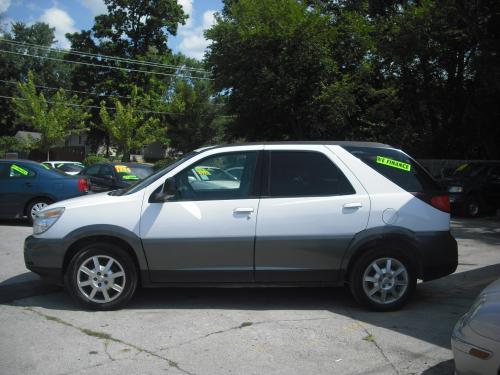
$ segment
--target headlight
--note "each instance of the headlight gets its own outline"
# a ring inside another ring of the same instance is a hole
[[[448,192],[453,193],[459,193],[463,192],[463,187],[461,186],[451,186],[448,188]]]
[[[43,211],[38,213],[34,221],[33,226],[33,233],[36,235],[40,234],[46,231],[61,217],[64,212],[65,208],[61,207],[59,208],[55,208]]]

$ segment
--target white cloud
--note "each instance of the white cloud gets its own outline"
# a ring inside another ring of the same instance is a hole
[[[178,4],[182,6],[184,13],[189,16],[187,20],[185,25],[181,26],[181,28],[185,28],[193,26],[192,25],[193,5],[193,0],[178,0]]]
[[[87,8],[91,11],[94,16],[107,13],[107,8],[104,2],[104,0],[80,0],[81,3]]]
[[[69,41],[66,39],[65,34],[70,33],[77,31],[74,25],[75,23],[71,16],[65,11],[61,9],[54,6],[54,7],[45,10],[41,16],[40,15],[39,21],[44,22],[55,28],[55,36],[57,40],[59,45],[64,48],[68,48],[70,45]]]
[[[198,59],[202,59],[209,42],[204,38],[203,31],[209,28],[215,23],[215,15],[216,11],[212,10],[208,10],[203,13],[201,24],[199,27],[192,24],[184,26],[179,29],[179,35],[181,39],[179,46],[179,50],[186,55]],[[192,0],[184,0],[188,2]]]
[[[6,12],[10,6],[11,5],[11,1],[9,0],[0,0],[0,14]]]

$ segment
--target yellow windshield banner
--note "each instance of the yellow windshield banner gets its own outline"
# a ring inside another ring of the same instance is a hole
[[[409,172],[411,169],[411,165],[406,163],[402,162],[392,159],[380,156],[376,156],[376,162],[387,166],[403,170]]]
[[[115,169],[118,173],[131,173],[131,169],[128,167],[124,165],[117,165],[116,164]]]
[[[200,167],[196,167],[195,169],[198,174],[203,175],[208,175],[206,176],[210,175],[210,173],[207,169]]]
[[[30,173],[27,170],[14,164],[11,165],[11,170],[15,171],[25,176],[26,176]]]

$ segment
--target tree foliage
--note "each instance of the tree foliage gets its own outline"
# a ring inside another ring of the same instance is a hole
[[[43,93],[38,93],[34,84],[33,75],[30,71],[27,83],[18,83],[19,94],[13,99],[17,116],[16,121],[21,124],[29,126],[29,128],[41,134],[41,138],[36,141],[36,147],[43,151],[47,152],[47,160],[49,160],[49,152],[50,148],[63,142],[69,136],[73,134],[79,134],[89,129],[84,122],[90,116],[85,108],[81,106],[86,104],[81,102],[76,96],[68,97],[63,90],[59,90],[53,95],[47,99]]]
[[[143,98],[139,97],[137,88],[133,87],[130,100],[127,104],[123,104],[120,100],[116,99],[114,105],[114,111],[110,112],[106,107],[104,102],[101,103],[100,116],[104,129],[117,146],[122,154],[122,161],[129,161],[131,150],[141,149],[143,146],[154,142],[167,143],[165,128],[161,126],[160,121],[156,118],[148,115],[137,108],[141,106],[141,102],[147,101],[147,98]]]
[[[218,21],[206,34],[211,40],[207,61],[215,76],[215,87],[228,95],[229,111],[235,114],[233,126],[229,128],[230,136],[251,139],[348,139],[377,140],[403,147],[419,156],[492,158],[500,156],[497,145],[500,138],[500,110],[496,104],[500,98],[500,43],[498,30],[500,2],[491,0],[464,2],[454,0],[409,2],[405,1],[349,0],[336,1],[324,0],[226,0]]]

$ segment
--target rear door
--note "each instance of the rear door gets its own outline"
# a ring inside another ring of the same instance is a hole
[[[370,209],[370,200],[365,190],[352,174],[329,149],[321,145],[301,146],[271,145],[265,147],[267,159],[263,190],[257,223],[255,251],[255,280],[262,282],[334,281],[338,278],[342,257],[355,234],[366,228]]]

